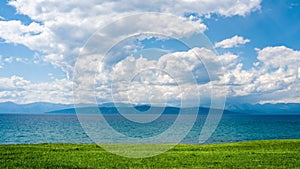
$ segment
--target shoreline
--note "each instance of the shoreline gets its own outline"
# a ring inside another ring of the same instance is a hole
[[[279,141],[299,141],[300,143],[300,138],[294,138],[292,139],[277,139],[259,140],[248,140],[228,142],[223,142],[205,143],[162,143],[164,144],[158,143],[144,143],[140,144],[134,143],[79,143],[65,142],[61,142],[49,143],[45,142],[41,143],[13,143],[9,144],[5,143],[4,144],[0,143],[0,146],[19,145],[48,145],[46,144],[61,145],[65,144],[68,145],[107,145],[145,145],[183,145],[194,145],[198,146],[205,145],[218,145],[223,144],[221,145],[232,144],[247,143],[252,142],[250,143],[258,142]]]

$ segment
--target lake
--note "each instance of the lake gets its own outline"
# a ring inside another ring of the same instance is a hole
[[[33,115],[29,114],[0,114],[0,144],[8,144],[51,143],[93,143],[82,128],[76,115],[52,114],[37,114]],[[217,128],[210,138],[204,143],[217,143],[256,140],[275,139],[300,139],[300,115],[228,115],[224,114]],[[133,123],[129,123],[122,118],[116,115],[106,115],[106,118],[112,128],[128,136],[138,138],[154,136],[168,129],[173,123],[176,118],[176,115],[165,115],[154,123],[145,124]],[[199,116],[189,133],[182,141],[182,143],[198,143],[199,135],[203,125],[205,117]],[[94,123],[93,120],[90,121],[91,127]]]

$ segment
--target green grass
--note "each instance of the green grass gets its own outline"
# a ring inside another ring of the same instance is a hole
[[[273,141],[256,141],[236,143],[205,145],[178,145],[172,149],[160,155],[148,158],[128,158],[115,155],[105,151],[96,145],[90,144],[46,144],[0,145],[0,169],[9,168],[40,168],[102,168],[300,168],[300,140],[275,140]]]

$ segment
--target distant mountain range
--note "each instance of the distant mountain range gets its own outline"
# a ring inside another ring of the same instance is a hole
[[[151,107],[147,105],[137,105],[139,106],[129,107],[103,107],[99,106],[98,109],[101,111],[96,111],[98,110],[94,108],[88,107],[80,108],[76,109],[72,108],[48,112],[45,113],[56,114],[73,114],[77,113],[84,114],[90,114],[102,112],[100,113],[104,114],[117,114],[121,112],[128,114],[174,114],[178,114],[179,112],[185,114],[191,114],[191,112],[198,112],[198,114],[202,114],[204,115],[208,113],[210,109],[201,107],[197,108],[186,108],[168,107]],[[224,110],[224,114],[237,114],[236,112],[232,112],[227,110]]]
[[[44,114],[42,113],[75,114],[74,104],[57,104],[53,103],[39,102],[27,104],[18,104],[11,102],[4,102],[0,104],[0,113],[3,114],[15,113],[26,114]],[[237,113],[242,114],[300,114],[300,104],[294,103],[283,104],[278,104],[227,104],[224,113],[227,114],[233,114]],[[152,107],[151,110],[149,105],[134,105],[122,103],[105,103],[98,106],[103,114],[112,114],[117,113],[116,105],[119,109],[121,108],[125,111],[130,110],[130,107],[135,107],[135,109],[142,113],[149,111],[155,112],[157,111],[161,112],[161,107]],[[174,107],[167,107],[164,113],[169,114],[173,114],[179,111],[181,109]],[[198,107],[200,113],[208,113],[209,108]],[[86,113],[95,110],[88,106],[84,106],[86,107],[80,109],[85,109]]]
[[[26,104],[18,104],[11,102],[4,102],[0,103],[0,113],[4,114],[5,113],[9,114],[10,113],[30,114],[40,114],[45,112],[58,110],[70,108],[75,107],[71,104],[59,104],[43,102],[38,102]]]
[[[300,116],[300,103],[282,103],[272,104],[268,103],[266,104],[253,104],[255,105],[249,104],[230,104],[226,105],[225,109],[235,112],[239,112],[251,114],[299,114]]]

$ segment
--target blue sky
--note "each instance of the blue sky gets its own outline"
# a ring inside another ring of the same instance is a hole
[[[208,37],[214,42],[217,42],[222,40],[233,36],[237,34],[238,35],[251,39],[251,43],[248,44],[237,49],[232,49],[236,52],[240,53],[243,58],[244,62],[247,66],[251,66],[256,59],[256,55],[255,48],[259,48],[261,49],[267,46],[279,46],[283,45],[296,50],[300,50],[300,43],[299,39],[300,35],[300,24],[299,20],[300,16],[300,6],[298,1],[279,1],[267,0],[261,2],[261,10],[253,13],[248,16],[244,17],[236,16],[228,18],[221,17],[215,16],[211,19],[204,20],[210,30],[205,32]]]
[[[44,82],[51,81],[50,73],[59,78],[65,76],[63,72],[59,69],[48,63],[43,62],[39,64],[34,64],[33,61],[41,60],[38,58],[34,58],[38,56],[38,51],[31,50],[27,47],[23,45],[15,43],[5,43],[4,39],[0,38],[0,54],[3,59],[12,57],[13,58],[22,58],[22,61],[13,61],[9,64],[6,64],[4,68],[0,70],[0,77],[10,77],[16,75],[37,83],[40,82]],[[9,5],[7,0],[5,0],[0,2],[0,16],[3,17],[2,21],[11,20],[20,20],[25,26],[33,22],[29,16],[21,14],[18,14],[15,8]]]
[[[220,56],[212,56],[226,63],[226,73],[213,83],[228,88],[227,102],[262,103],[300,102],[300,97],[296,94],[300,89],[300,42],[300,3],[296,0],[281,0],[228,1],[209,1],[204,3],[200,1],[178,1],[179,5],[166,2],[158,2],[154,5],[147,1],[130,3],[121,0],[109,3],[109,1],[98,2],[94,1],[86,2],[77,1],[69,2],[53,1],[31,2],[16,0],[11,1],[3,0],[0,4],[0,101],[11,101],[19,103],[24,103],[41,101],[65,103],[72,103],[72,89],[73,69],[81,48],[93,33],[108,24],[119,19],[123,16],[144,12],[157,12],[170,13],[175,16],[184,17],[195,25],[199,25],[199,30],[203,31]],[[173,58],[177,58],[178,52],[190,53],[175,40],[154,40],[150,38],[136,43],[135,52],[139,54],[135,59],[136,63],[140,54],[147,55],[147,48],[160,48],[163,50],[156,50],[156,54],[175,53]],[[98,100],[110,101],[107,97],[108,93],[105,89]],[[185,62],[179,59],[171,62]],[[159,27],[159,23],[155,23],[153,27]],[[146,97],[137,95],[134,97]],[[144,52],[138,51],[143,48]],[[176,96],[170,94],[171,98]],[[196,69],[193,73],[197,74]]]

